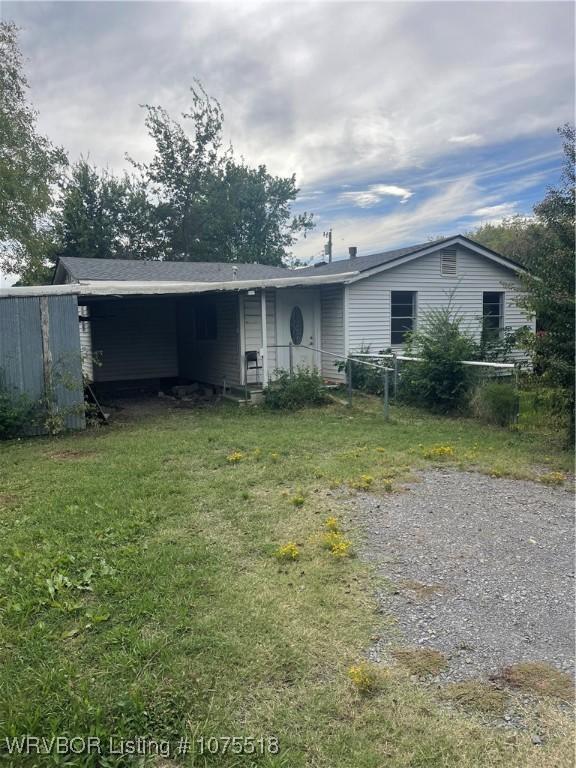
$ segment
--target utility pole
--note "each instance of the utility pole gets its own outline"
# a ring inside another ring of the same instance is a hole
[[[332,261],[332,228],[326,232],[324,232],[322,236],[327,237],[328,241],[324,248],[324,252],[328,257],[328,262],[331,263]]]

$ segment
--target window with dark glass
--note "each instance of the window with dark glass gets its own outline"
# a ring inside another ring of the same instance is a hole
[[[414,330],[416,310],[416,292],[404,291],[391,291],[391,345],[400,345],[405,343],[407,334]]]
[[[195,314],[196,339],[203,341],[217,339],[217,313],[215,304],[203,304],[196,307]]]
[[[291,313],[290,320],[290,334],[292,343],[296,345],[300,345],[302,341],[304,329],[304,322],[302,312],[299,306],[294,306]]]
[[[504,292],[483,292],[483,321],[482,325],[484,334],[490,337],[498,336],[503,326],[503,316],[504,296]]]

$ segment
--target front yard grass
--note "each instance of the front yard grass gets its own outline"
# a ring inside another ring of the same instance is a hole
[[[350,681],[350,668],[360,663],[374,633],[386,630],[372,598],[373,576],[356,557],[336,556],[322,544],[326,517],[340,518],[338,487],[370,476],[370,492],[393,492],[418,468],[444,464],[534,480],[546,472],[571,471],[571,458],[552,440],[481,426],[471,421],[442,419],[395,407],[391,423],[383,422],[378,401],[359,398],[353,411],[334,406],[287,415],[223,407],[199,411],[155,409],[139,418],[119,414],[111,426],[82,434],[7,443],[0,446],[0,737],[34,735],[149,737],[173,742],[170,760],[151,758],[151,764],[332,768],[524,766],[534,759],[529,733],[492,729],[476,715],[445,707],[401,667],[392,667],[382,686],[370,696],[362,696]],[[279,736],[280,754],[197,756],[193,742],[187,757],[174,755],[178,739],[182,736]],[[127,757],[83,756],[3,756],[8,765],[118,766],[132,764]],[[546,757],[570,761],[571,743],[565,715],[554,709],[547,741],[538,750],[538,766],[546,765]],[[433,446],[449,446],[452,450],[426,459]],[[286,545],[294,545],[295,557],[275,556]]]

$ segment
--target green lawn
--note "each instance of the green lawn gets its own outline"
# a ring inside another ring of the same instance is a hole
[[[377,614],[370,571],[356,558],[336,558],[320,545],[325,517],[338,516],[352,542],[357,535],[342,515],[333,487],[361,482],[384,494],[391,481],[394,491],[412,471],[439,461],[495,474],[537,478],[546,472],[571,470],[571,460],[558,439],[483,427],[471,421],[443,419],[393,407],[391,423],[384,423],[378,402],[359,398],[353,411],[336,405],[290,415],[223,407],[203,410],[152,410],[138,418],[132,413],[118,414],[112,426],[81,434],[0,444],[0,736],[51,735],[144,736],[172,741],[172,758],[150,758],[153,765],[275,766],[333,768],[480,766],[567,765],[571,751],[565,718],[551,701],[539,704],[540,729],[548,728],[545,744],[535,749],[528,732],[510,733],[491,728],[483,717],[450,705],[395,666],[372,695],[359,695],[348,676],[349,667],[361,660],[373,634],[385,632],[394,619]],[[199,756],[199,736],[278,736],[279,754]],[[132,765],[127,757],[65,756],[3,756],[8,765]],[[273,552],[287,542],[296,542],[301,555],[294,563],[280,564]],[[185,757],[175,755],[177,740],[187,734],[197,746]],[[435,460],[424,456],[433,446],[450,446],[452,455]],[[236,464],[227,460],[233,451],[242,454]]]

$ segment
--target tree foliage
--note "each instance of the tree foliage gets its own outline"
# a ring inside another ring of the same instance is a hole
[[[481,244],[526,267],[530,268],[532,260],[536,255],[540,241],[544,234],[544,226],[533,217],[517,215],[505,218],[500,223],[484,223],[474,230],[465,234],[470,238]]]
[[[148,198],[145,185],[137,177],[126,174],[119,177],[108,171],[100,172],[83,159],[72,167],[69,175],[63,184],[56,225],[56,231],[58,242],[57,255],[97,258],[125,258],[148,259],[159,258],[158,232],[154,208]]]
[[[156,202],[164,258],[171,260],[257,262],[280,265],[300,232],[305,232],[313,226],[310,214],[291,216],[290,205],[298,193],[295,177],[284,178],[272,176],[263,165],[253,168],[235,158],[232,147],[223,148],[223,113],[220,105],[198,83],[191,88],[192,103],[190,111],[181,115],[190,127],[189,133],[161,107],[146,105],[146,126],[155,146],[155,155],[150,163],[133,163],[142,173]]]
[[[572,434],[574,427],[574,394],[575,378],[574,365],[575,331],[574,323],[575,307],[575,297],[574,293],[575,273],[575,133],[573,126],[566,125],[558,131],[563,138],[564,160],[562,176],[558,186],[549,188],[545,197],[534,209],[535,216],[544,233],[531,261],[530,272],[523,276],[523,285],[525,293],[519,301],[524,308],[539,318],[541,329],[532,339],[532,350],[536,363],[543,369],[544,377],[567,392],[567,406],[570,410]]]
[[[52,202],[52,189],[66,163],[66,156],[61,148],[54,147],[48,139],[37,132],[37,114],[27,101],[28,82],[23,71],[23,59],[18,47],[18,29],[12,22],[0,22],[0,266],[8,273],[21,273],[26,270],[34,272],[41,269],[44,257],[51,244],[50,225],[47,218]]]

